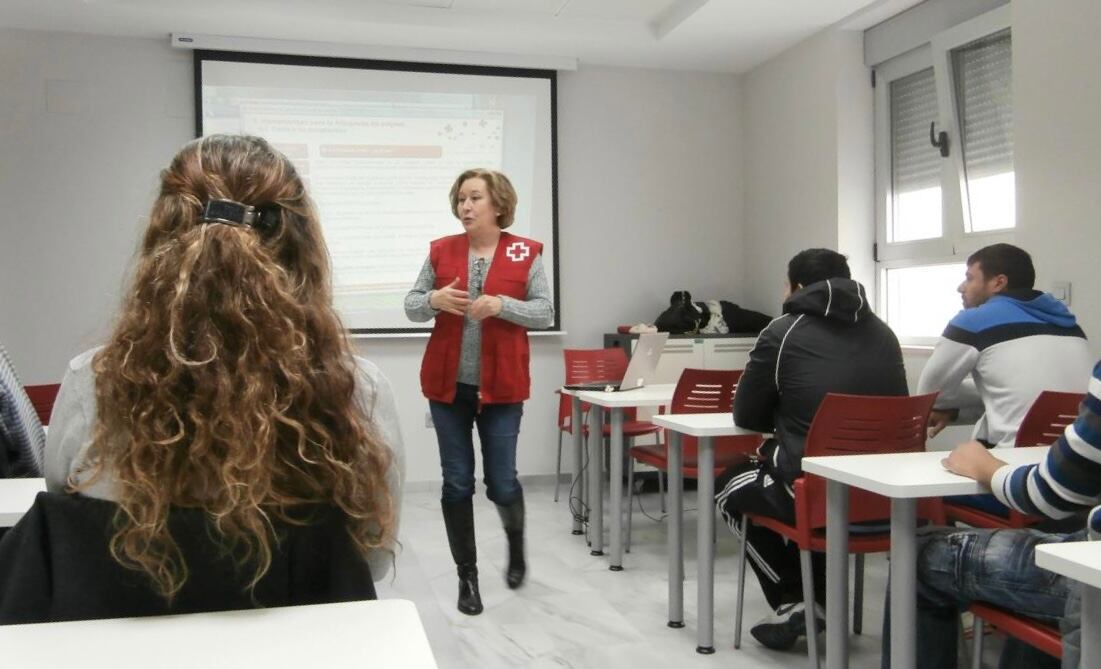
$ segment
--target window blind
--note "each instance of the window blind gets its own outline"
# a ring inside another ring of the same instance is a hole
[[[960,132],[965,170],[968,180],[1013,171],[1012,100],[1011,71],[1011,38],[1008,29],[954,50],[951,55],[958,108]]]
[[[890,82],[890,117],[892,166],[892,185],[895,195],[902,193],[940,186],[940,153],[929,142],[929,124],[938,118],[937,100],[933,67],[930,67]]]

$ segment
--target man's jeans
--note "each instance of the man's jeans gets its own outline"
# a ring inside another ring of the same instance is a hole
[[[453,504],[471,499],[475,490],[474,451],[472,429],[477,425],[482,454],[484,479],[488,498],[497,504],[506,506],[516,500],[522,491],[516,472],[516,448],[523,408],[522,403],[504,404],[484,404],[478,412],[478,387],[459,383],[453,404],[430,401],[430,409],[438,440],[443,480],[442,503]]]
[[[1063,669],[1077,669],[1080,652],[1080,588],[1072,581],[1036,566],[1034,552],[1037,544],[1084,540],[1085,531],[1068,535],[1048,534],[1034,530],[999,530],[939,527],[919,532],[917,552],[917,615],[916,644],[920,654],[920,667],[934,669],[956,668],[957,664],[959,614],[975,601],[985,602],[1060,626],[1063,633]],[[1008,639],[999,663],[999,669],[1060,666],[1057,661],[1016,640]],[[890,664],[889,603],[884,616],[883,668]]]

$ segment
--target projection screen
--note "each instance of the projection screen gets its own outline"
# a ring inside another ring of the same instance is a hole
[[[520,198],[511,232],[544,242],[543,264],[554,294],[556,321],[550,330],[561,330],[557,271],[555,71],[356,60],[197,50],[195,56],[197,136],[219,133],[247,133],[264,137],[294,162],[316,204],[332,260],[334,300],[345,326],[353,333],[382,334],[425,332],[428,328],[405,319],[402,301],[425,261],[430,240],[463,231],[451,212],[447,193],[458,174],[470,167],[489,167],[507,174]]]

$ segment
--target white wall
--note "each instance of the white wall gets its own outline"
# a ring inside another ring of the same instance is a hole
[[[867,70],[854,62],[853,49],[859,34],[830,29],[813,36],[748,73],[742,91],[745,140],[745,215],[746,272],[752,278],[746,300],[764,309],[777,302],[783,264],[798,249],[813,245],[835,246],[848,254],[855,273],[866,275],[871,271],[870,244],[874,237],[874,211],[862,209],[873,205],[871,89],[865,87]],[[1012,0],[1016,185],[1018,221],[1015,241],[1032,254],[1038,272],[1037,287],[1047,291],[1055,280],[1072,282],[1072,308],[1091,340],[1094,352],[1101,356],[1101,289],[1092,272],[1101,241],[1101,87],[1097,86],[1097,63],[1101,61],[1101,40],[1096,39],[1101,20],[1101,4],[1093,0]],[[928,355],[913,351],[904,355],[910,387],[914,389]],[[967,436],[966,428],[955,428],[930,445],[942,449]]]
[[[1054,280],[1072,282],[1072,308],[1090,339],[1094,353],[1101,356],[1101,283],[1097,279],[1098,251],[1101,247],[1101,91],[1097,65],[1101,60],[1101,4],[1093,0],[1062,0],[1053,3],[1040,0],[1013,0],[1012,9],[1015,162],[1017,195],[1018,243],[1032,254],[1037,268],[1037,288],[1049,291]]]
[[[0,289],[0,338],[13,357],[26,383],[41,383],[59,379],[68,357],[102,340],[118,301],[124,273],[137,246],[141,220],[150,207],[157,184],[157,172],[194,132],[190,54],[174,51],[159,42],[0,30]]]
[[[169,49],[166,41],[3,30],[0,34],[0,202],[5,204],[0,230],[0,336],[27,383],[57,382],[69,357],[103,340],[157,184],[157,173],[194,131],[190,54]],[[556,401],[553,391],[562,378],[561,347],[600,347],[601,334],[618,324],[654,320],[674,290],[687,289],[699,298],[742,299],[742,265],[739,83],[733,76],[620,69],[584,69],[559,75],[558,112],[560,278],[566,336],[533,337],[532,400],[527,403],[518,464],[521,474],[553,473]],[[434,435],[424,424],[427,406],[416,379],[425,340],[357,339],[355,348],[381,366],[396,388],[409,459],[409,481],[438,481]]]
[[[871,288],[870,247],[874,212],[872,196],[871,91],[859,32],[824,30],[749,72],[743,83],[745,210],[745,269],[748,276],[746,305],[768,313],[777,314],[789,259],[800,250],[811,247],[835,248],[851,256],[855,277]]]

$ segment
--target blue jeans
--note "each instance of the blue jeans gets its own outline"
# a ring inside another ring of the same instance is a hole
[[[1081,591],[1073,581],[1036,566],[1034,552],[1037,544],[1084,540],[1084,531],[1068,535],[1044,533],[1036,530],[1000,530],[938,527],[919,532],[917,551],[917,614],[916,645],[919,650],[921,666],[936,669],[957,667],[959,614],[975,601],[985,602],[1060,626],[1063,633],[1063,669],[1077,668],[1080,649],[1079,612]],[[999,662],[1000,669],[1060,666],[1058,661],[1014,639],[1008,639]],[[890,667],[889,605],[884,620],[883,668]]]
[[[477,426],[481,446],[484,478],[488,498],[497,504],[506,506],[515,501],[522,493],[516,470],[516,449],[523,408],[522,403],[504,404],[484,404],[478,412],[478,387],[459,383],[453,404],[430,400],[430,409],[438,440],[443,480],[442,499],[443,504],[453,504],[470,500],[475,491],[473,428]]]

